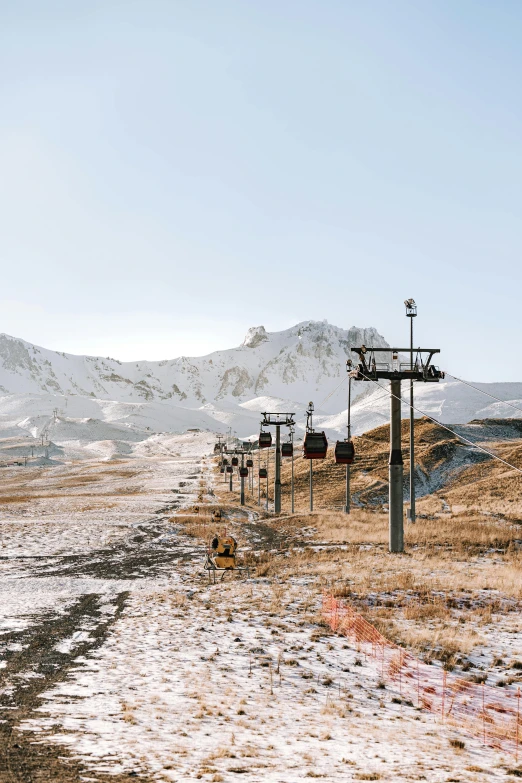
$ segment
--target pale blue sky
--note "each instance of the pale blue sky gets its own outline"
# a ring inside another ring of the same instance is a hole
[[[326,319],[341,327],[374,325],[395,345],[408,339],[402,299],[413,295],[420,306],[416,326],[419,341],[442,348],[441,365],[474,380],[522,380],[520,329],[521,294],[522,112],[522,3],[505,0],[197,0],[44,0],[0,0],[0,249],[3,273],[0,295],[0,330],[55,349],[109,355],[124,359],[165,358],[237,345],[248,326],[262,324],[272,332],[306,319]],[[493,363],[506,341],[514,345],[509,362]]]

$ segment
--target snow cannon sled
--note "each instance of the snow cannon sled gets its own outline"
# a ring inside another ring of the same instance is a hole
[[[221,582],[227,571],[237,570],[241,572],[246,570],[248,576],[248,569],[238,567],[236,563],[237,542],[231,535],[220,535],[216,533],[211,542],[204,566],[208,573],[210,582],[212,573],[214,582],[216,584],[216,571],[222,571]]]

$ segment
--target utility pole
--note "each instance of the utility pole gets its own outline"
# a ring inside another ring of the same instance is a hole
[[[241,475],[240,490],[240,503],[242,506],[245,505],[245,487],[244,476]],[[244,466],[244,450],[241,454],[241,468],[245,467]]]
[[[261,504],[261,480],[259,475],[260,469],[260,456],[261,450],[258,446],[258,500],[258,505],[260,508]]]
[[[380,386],[378,379],[384,379],[390,381],[390,397],[391,403],[389,481],[389,552],[402,552],[404,547],[403,538],[403,465],[401,445],[401,380],[408,380],[423,382],[438,382],[445,374],[431,363],[433,355],[440,352],[439,349],[417,349],[417,359],[412,369],[410,361],[405,366],[400,363],[399,353],[409,353],[409,348],[368,348],[363,345],[359,348],[352,348],[353,352],[359,355],[359,363],[351,374],[354,380],[373,382]],[[377,369],[377,355],[391,354],[391,362],[382,362],[379,355],[379,364]]]
[[[291,467],[291,513],[294,514],[294,452],[293,448],[294,438],[294,428],[293,425],[290,429],[290,434],[292,446]]]
[[[281,471],[281,457],[280,434],[280,425],[276,425],[276,435],[275,458],[275,471],[274,494],[274,509],[275,513],[280,513],[281,509],[281,479],[280,475]]]
[[[401,379],[390,381],[391,399],[390,444],[389,475],[389,513],[390,517],[389,534],[389,552],[403,552],[404,548],[403,529],[403,461],[401,445]]]
[[[415,496],[415,462],[414,451],[415,447],[414,440],[414,402],[413,377],[410,380],[410,472],[410,507],[408,511],[408,518],[410,523],[415,523],[416,519]],[[412,374],[414,369],[413,350],[413,319],[417,314],[417,307],[414,300],[411,298],[404,302],[406,309],[406,316],[410,318],[410,367]]]
[[[261,424],[261,428],[275,426],[276,430],[275,459],[274,499],[274,513],[281,513],[281,453],[280,430],[281,426],[287,426],[290,428],[295,424],[294,419],[295,413],[272,413],[264,412]],[[267,498],[267,510],[268,508],[268,496]]]
[[[227,449],[226,453],[229,455],[233,455],[241,458],[241,466],[238,465],[240,480],[240,504],[245,506],[245,477],[241,474],[244,468],[244,460],[245,454],[249,454],[251,452],[245,448],[235,448],[233,449]],[[230,480],[230,491],[232,491],[233,481],[233,462],[231,466],[232,470],[229,474]]]
[[[266,479],[266,510],[268,513],[269,503],[269,465],[270,461],[269,456],[270,448],[268,448],[266,463],[267,476]]]
[[[309,477],[309,502],[310,512],[314,511],[313,510],[313,462],[310,458]],[[310,400],[308,408],[306,412],[307,418],[307,423],[306,427],[307,431],[313,432],[313,419],[314,405]]]
[[[348,359],[346,363],[347,370],[349,374],[348,379],[348,397],[347,420],[347,441],[350,442],[351,438],[351,384],[352,378],[350,374],[351,372],[353,363],[351,359]],[[350,514],[350,503],[351,499],[350,490],[350,465],[346,463],[346,490],[345,513]]]

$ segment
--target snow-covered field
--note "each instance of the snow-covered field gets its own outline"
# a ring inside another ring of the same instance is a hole
[[[16,747],[26,757],[42,747],[56,747],[55,780],[94,780],[119,779],[232,781],[243,773],[248,780],[293,783],[302,779],[470,781],[504,779],[515,762],[463,734],[464,749],[449,744],[458,735],[429,714],[399,701],[394,690],[380,688],[379,667],[350,647],[343,638],[328,635],[319,618],[320,584],[309,576],[296,574],[283,584],[277,576],[259,576],[209,585],[202,569],[204,548],[174,520],[203,491],[208,502],[214,498],[210,455],[214,440],[208,433],[187,433],[181,436],[157,436],[145,442],[131,460],[110,463],[97,461],[7,469],[4,475],[13,485],[13,496],[26,491],[28,501],[4,504],[0,520],[2,543],[0,566],[0,683],[1,731],[8,728],[10,769],[16,761]],[[231,522],[243,548],[261,546],[263,532],[250,511],[248,526],[232,513]],[[69,776],[72,763],[79,765],[78,777]]]

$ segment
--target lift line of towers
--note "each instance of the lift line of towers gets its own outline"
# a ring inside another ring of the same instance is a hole
[[[410,381],[410,507],[407,514],[410,522],[415,522],[414,441],[413,382],[438,382],[445,374],[430,362],[439,349],[413,348],[413,319],[417,314],[417,306],[412,298],[404,302],[407,316],[410,320],[410,348],[359,347],[350,349],[360,357],[356,365],[348,358],[346,365],[348,378],[347,438],[336,442],[334,454],[335,463],[346,466],[345,513],[350,514],[350,466],[355,462],[355,450],[351,435],[351,381],[366,381],[378,384],[379,378],[390,382],[390,403],[389,514],[389,552],[404,552],[403,518],[404,514],[403,481],[403,463],[401,443],[401,380]],[[273,442],[271,428],[275,427],[274,513],[281,513],[281,458],[291,458],[291,512],[294,513],[294,451],[295,413],[273,413],[263,412],[258,443],[258,504],[261,505],[261,482],[266,481],[266,510],[269,502],[269,460],[261,467],[261,449],[271,449]],[[215,449],[220,455],[220,471],[229,482],[229,489],[233,489],[233,474],[236,467],[239,473],[241,505],[245,504],[245,479],[250,480],[250,491],[253,492],[254,444],[244,443],[242,448],[229,448],[219,434]],[[306,412],[307,420],[302,456],[310,461],[310,476],[309,485],[310,511],[313,511],[313,461],[326,459],[328,442],[324,431],[318,433],[313,426],[314,405],[311,401]],[[288,439],[281,443],[281,426],[288,428]],[[409,361],[401,362],[401,354],[409,354]],[[387,361],[380,361],[382,354],[390,356]]]

